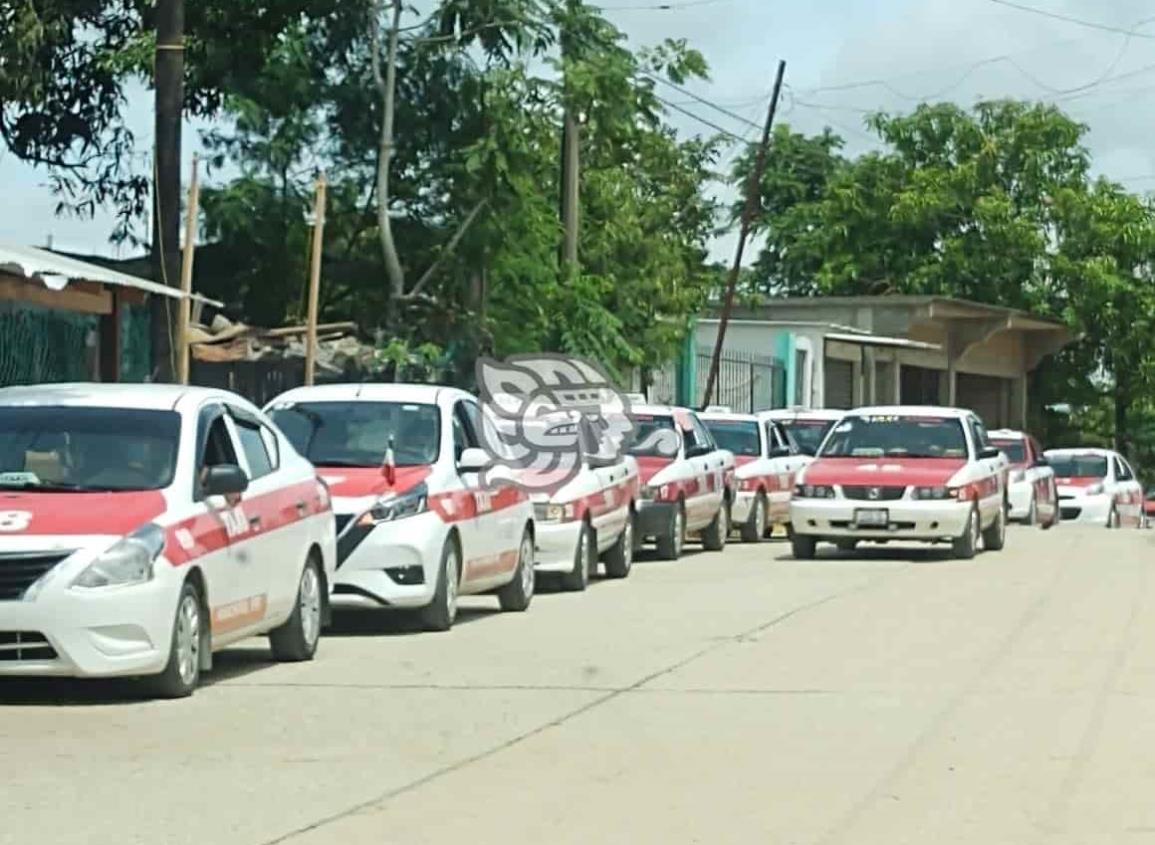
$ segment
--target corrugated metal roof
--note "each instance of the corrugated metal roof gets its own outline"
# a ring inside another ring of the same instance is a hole
[[[825,339],[841,342],[866,346],[903,348],[938,351],[943,347],[938,345],[900,338],[871,335],[835,333],[828,333],[824,335]]]
[[[179,289],[121,273],[38,248],[0,244],[0,270],[40,281],[51,290],[61,291],[72,281],[85,281],[130,288],[176,299],[183,298],[183,293]],[[192,292],[191,299],[222,308],[222,303]]]

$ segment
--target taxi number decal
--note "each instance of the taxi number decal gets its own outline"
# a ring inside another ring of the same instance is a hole
[[[249,521],[242,507],[238,505],[234,508],[228,510],[222,511],[220,515],[227,534],[230,539],[238,537],[248,532],[249,528]]]
[[[31,522],[33,513],[25,511],[0,511],[0,532],[5,532],[12,533],[25,531],[29,526]]]
[[[483,513],[492,510],[492,495],[488,492],[480,492],[475,494],[475,502],[478,513]]]

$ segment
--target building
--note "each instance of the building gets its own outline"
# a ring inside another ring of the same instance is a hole
[[[826,408],[848,408],[870,404],[934,404],[967,407],[979,413],[991,427],[1026,426],[1029,376],[1046,357],[1057,352],[1074,339],[1065,325],[1022,311],[937,296],[853,297],[783,298],[753,307],[736,307],[729,323],[723,349],[724,373],[729,362],[730,375],[720,381],[710,401],[755,410],[792,405]],[[699,320],[672,380],[655,380],[656,393],[674,383],[677,402],[702,405],[707,372],[720,325],[716,313]],[[782,380],[768,389],[755,389],[758,379]]]

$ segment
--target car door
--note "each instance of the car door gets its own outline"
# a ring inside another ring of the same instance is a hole
[[[1049,522],[1054,519],[1058,506],[1056,481],[1054,471],[1047,463],[1041,446],[1034,437],[1027,437],[1030,464],[1035,475],[1034,485],[1037,507],[1044,522]]]
[[[726,464],[724,455],[718,448],[709,431],[696,414],[691,413],[689,417],[690,429],[687,441],[687,454],[695,455],[690,459],[698,485],[698,495],[692,505],[687,503],[687,527],[698,528],[710,524],[724,499],[726,481]]]
[[[459,460],[466,449],[480,448],[480,441],[466,411],[464,401],[458,400],[448,412],[453,442],[455,472],[451,476],[446,490],[438,492],[453,501],[454,524],[459,534],[462,552],[462,586],[474,585],[485,582],[487,570],[493,569],[493,558],[499,545],[494,537],[487,535],[483,527],[491,521],[490,498],[483,489],[479,473],[461,469]]]
[[[772,520],[778,522],[787,520],[795,476],[802,466],[804,458],[781,423],[770,421],[763,427],[767,438],[770,472],[767,484],[770,503],[770,513]]]
[[[231,426],[240,449],[240,458],[250,480],[249,488],[242,496],[242,506],[251,530],[237,542],[234,552],[246,565],[244,572],[251,574],[250,596],[266,596],[267,612],[270,618],[279,619],[287,615],[295,600],[299,584],[299,575],[310,540],[309,528],[305,518],[308,512],[307,497],[303,485],[309,481],[307,476],[294,477],[290,471],[281,469],[279,449],[276,436],[263,421],[240,406],[230,404],[228,408]]]
[[[245,636],[262,622],[266,616],[268,600],[267,590],[262,588],[264,580],[258,569],[257,557],[240,546],[252,528],[241,497],[206,496],[199,485],[205,469],[213,466],[232,465],[245,468],[226,406],[217,400],[212,400],[201,406],[198,415],[196,473],[193,494],[194,500],[205,510],[175,534],[178,544],[190,551],[199,550],[207,552],[197,558],[206,580],[212,636],[216,646]]]
[[[595,489],[590,498],[591,521],[596,533],[599,551],[603,551],[614,543],[624,527],[628,517],[631,494],[628,483],[629,469],[624,457],[620,455],[610,455],[604,450],[588,420],[584,417],[578,422],[583,453],[589,462],[588,468],[582,471],[592,474]]]
[[[1142,490],[1134,472],[1129,463],[1121,456],[1116,456],[1115,461],[1116,466],[1115,470],[1118,491],[1116,497],[1119,504],[1119,515],[1126,525],[1137,525],[1141,522],[1142,500]]]
[[[1000,452],[987,458],[984,454],[993,448],[983,423],[977,416],[967,417],[975,451],[975,456],[978,469],[975,481],[978,487],[979,507],[983,523],[987,524],[995,517],[1003,504],[1006,475],[1006,457]]]

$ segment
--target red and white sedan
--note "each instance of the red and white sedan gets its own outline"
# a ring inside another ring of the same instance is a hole
[[[1007,458],[990,441],[979,418],[970,411],[935,407],[882,407],[850,411],[831,431],[815,460],[799,474],[791,507],[794,555],[801,559],[813,558],[818,541],[832,542],[849,551],[860,541],[891,541],[950,542],[957,557],[973,558],[981,542],[987,550],[1001,549],[1005,544],[1007,506],[1006,502]]]
[[[758,417],[763,420],[770,420],[780,423],[798,446],[803,455],[813,457],[832,427],[848,413],[842,410],[827,409],[792,408],[759,412]]]
[[[155,694],[171,698],[192,694],[214,651],[251,635],[269,635],[275,658],[308,661],[317,649],[336,557],[335,536],[329,494],[313,469],[260,411],[239,397],[227,392],[169,385],[132,386],[81,384],[0,389],[0,675],[97,677],[144,676]]]
[[[1048,463],[1038,442],[1028,433],[1005,429],[989,432],[991,442],[1007,456],[1010,464],[1008,486],[1009,518],[1031,526],[1041,524],[1043,528],[1051,528],[1061,520],[1055,471]]]
[[[333,594],[334,607],[367,609],[416,608],[430,630],[449,630],[456,617],[459,594],[494,592],[504,610],[524,611],[535,593],[533,507],[526,492],[513,484],[484,481],[491,456],[482,446],[484,418],[476,399],[466,392],[448,387],[394,384],[349,384],[297,388],[281,395],[267,407],[270,415],[304,456],[313,462],[332,491],[338,531],[338,561]]]
[[[1141,527],[1144,522],[1142,487],[1133,469],[1123,456],[1114,450],[1085,448],[1048,450],[1045,455],[1056,475],[1062,520],[1105,526],[1109,528],[1130,527]]]
[[[731,515],[732,525],[739,529],[744,542],[759,542],[765,537],[769,526],[787,523],[795,473],[808,461],[779,423],[769,419],[761,420],[755,415],[708,409],[700,417],[719,446],[734,454],[736,483]]]
[[[730,529],[730,507],[734,499],[735,460],[733,454],[719,447],[697,414],[685,408],[639,404],[631,408],[630,416],[635,428],[632,445],[629,451],[639,466],[641,485],[638,507],[638,537],[654,539],[659,557],[673,561],[682,555],[686,534],[699,531],[704,549],[716,551],[724,548]]]

